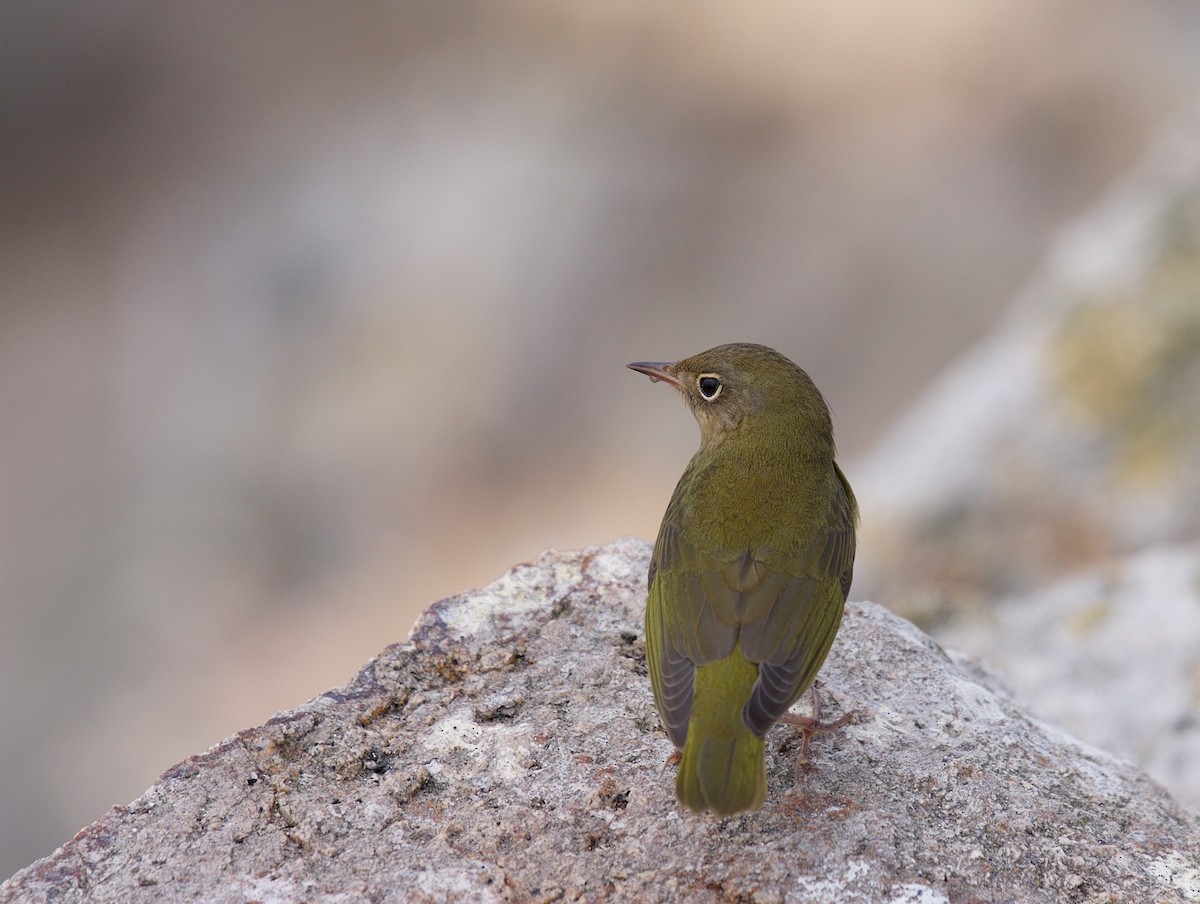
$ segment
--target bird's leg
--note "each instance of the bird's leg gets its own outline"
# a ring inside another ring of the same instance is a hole
[[[820,723],[821,713],[820,698],[815,681],[810,690],[812,704],[812,716],[803,716],[785,712],[779,722],[798,728],[802,736],[800,753],[797,760],[797,771],[808,764],[808,755],[811,738],[818,734],[827,734],[843,727],[851,722],[854,715],[853,711],[830,723]]]
[[[660,772],[660,775],[665,772],[668,767],[679,764],[682,760],[682,751],[676,750],[667,758]]]

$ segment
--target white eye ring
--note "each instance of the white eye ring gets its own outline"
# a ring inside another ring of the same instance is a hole
[[[723,387],[722,383],[718,374],[710,373],[700,374],[697,380],[697,385],[700,395],[707,401],[714,401],[720,394]]]

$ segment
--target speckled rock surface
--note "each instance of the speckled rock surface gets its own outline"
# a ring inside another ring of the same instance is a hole
[[[58,851],[22,870],[0,888],[0,901],[310,901],[314,902],[571,900],[825,902],[1200,901],[1200,825],[1138,770],[1029,717],[976,663],[944,652],[912,625],[869,603],[852,603],[820,682],[827,716],[855,710],[851,726],[814,740],[810,766],[796,775],[797,738],[785,728],[772,729],[768,742],[768,801],[758,814],[721,820],[682,813],[673,800],[669,743],[659,731],[644,670],[641,623],[648,544],[629,539],[576,554],[549,553],[483,589],[438,602],[425,613],[407,643],[389,647],[350,683],[169,769],[144,796],[113,810]]]
[[[1003,601],[984,614],[957,622],[941,631],[941,639],[967,650],[987,650],[987,661],[1002,673],[1024,702],[1077,736],[1139,763],[1182,803],[1200,811],[1200,543],[1156,547],[1085,570],[1026,597]]]

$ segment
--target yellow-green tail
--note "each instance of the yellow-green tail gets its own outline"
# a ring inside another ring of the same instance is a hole
[[[676,793],[680,802],[695,812],[711,811],[718,816],[756,810],[763,804],[766,793],[764,741],[747,728],[742,719],[742,710],[757,677],[758,667],[744,659],[739,645],[729,658],[698,668],[696,672],[692,713],[676,783]]]

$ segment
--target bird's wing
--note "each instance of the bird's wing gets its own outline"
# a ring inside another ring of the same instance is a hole
[[[749,728],[761,735],[780,718],[811,683],[827,654],[839,626],[852,575],[855,547],[856,506],[852,494],[839,471],[840,485],[834,493],[826,531],[816,537],[805,552],[790,566],[767,555],[763,563],[774,580],[765,580],[750,594],[757,598],[745,606],[748,615],[757,615],[741,624],[740,635],[742,650],[748,660],[759,663],[759,678],[744,709],[743,718]]]
[[[646,612],[646,645],[648,670],[661,720],[668,735],[678,748],[683,747],[691,714],[694,677],[697,666],[725,658],[732,653],[737,637],[737,624],[722,621],[714,604],[712,589],[721,582],[714,563],[684,539],[668,516],[660,530],[649,572],[649,594]]]

